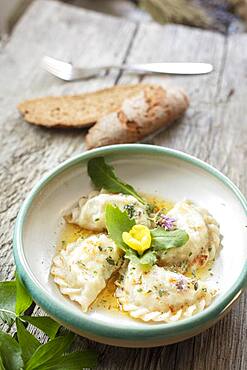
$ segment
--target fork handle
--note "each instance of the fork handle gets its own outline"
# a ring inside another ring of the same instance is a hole
[[[128,64],[103,66],[98,69],[116,69],[139,73],[141,74],[146,73],[173,74],[191,74],[189,75],[198,74],[203,74],[211,72],[213,69],[213,65],[206,63],[179,63],[152,63],[140,64],[126,65]]]

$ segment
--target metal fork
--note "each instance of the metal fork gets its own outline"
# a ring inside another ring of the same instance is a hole
[[[92,77],[99,74],[103,70],[116,69],[123,70],[140,74],[154,73],[163,74],[182,74],[186,75],[205,74],[211,72],[213,69],[213,65],[206,63],[151,63],[141,64],[125,65],[127,64],[115,65],[116,64],[96,67],[83,68],[74,66],[70,63],[65,62],[48,56],[44,56],[41,64],[44,69],[55,76],[61,79],[66,81],[70,81]]]

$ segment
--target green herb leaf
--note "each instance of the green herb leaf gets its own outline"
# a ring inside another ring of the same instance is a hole
[[[4,321],[6,323],[10,326],[13,322],[15,318],[15,314],[16,294],[16,285],[15,281],[7,281],[3,282],[0,282],[0,320]]]
[[[42,370],[80,370],[84,368],[92,368],[96,366],[97,364],[97,353],[91,350],[85,350],[82,352],[74,352],[63,356],[59,359],[51,361],[45,365],[42,366]],[[41,370],[41,368],[38,369]]]
[[[16,324],[17,326],[17,335],[19,344],[21,348],[23,361],[25,365],[37,349],[40,345],[40,342],[30,333],[28,331],[24,326],[20,319],[17,318]]]
[[[6,368],[4,366],[1,356],[1,346],[0,349],[0,370],[6,370]]]
[[[168,231],[160,227],[152,230],[150,230],[152,238],[152,247],[156,250],[164,250],[176,247],[180,247],[187,243],[189,239],[188,235],[185,231],[180,229]]]
[[[63,354],[67,351],[73,341],[74,335],[71,333],[65,336],[61,336],[51,340],[45,344],[37,348],[33,355],[28,362],[25,370],[44,369],[46,364],[50,362],[49,361],[53,360],[58,361]]]
[[[140,257],[137,252],[132,249],[126,244],[123,242],[122,235],[124,231],[128,232],[135,224],[134,220],[129,218],[127,211],[122,212],[119,208],[109,204],[106,206],[105,213],[106,227],[111,238],[116,244],[120,248],[125,252],[125,258],[127,258],[134,263],[138,263],[144,265],[153,265],[156,260],[155,251],[149,250]]]
[[[24,312],[29,308],[32,303],[32,298],[28,293],[26,289],[20,279],[16,273],[16,304],[15,311],[17,316],[21,315]]]
[[[156,253],[154,250],[151,249],[149,250],[141,256],[139,260],[142,265],[147,265],[151,266],[155,264],[156,260],[157,260]]]
[[[38,328],[48,335],[48,337],[52,339],[55,338],[56,335],[61,325],[49,317],[45,316],[22,316],[21,319],[24,320]]]
[[[126,231],[127,232],[135,225],[135,221],[134,219],[130,219],[126,211],[122,212],[118,207],[114,207],[113,205],[109,204],[107,204],[105,210],[105,216],[106,226],[109,234],[111,238],[116,244],[121,249],[126,252],[126,250],[131,249],[123,242],[122,237],[122,233]]]
[[[5,333],[2,331],[0,331],[0,355],[4,368],[8,370],[19,370],[24,367],[23,361],[21,355],[21,349],[19,345],[16,340],[9,335]]]
[[[123,182],[115,175],[113,167],[105,163],[104,157],[97,157],[89,160],[87,170],[88,168],[88,174],[94,184],[97,188],[103,188],[108,191],[114,193],[118,193],[129,194],[135,197],[139,201],[143,204],[147,203],[143,199],[135,190],[132,186]]]

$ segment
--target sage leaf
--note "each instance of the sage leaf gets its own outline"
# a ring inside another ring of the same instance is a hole
[[[131,185],[125,183],[116,176],[114,172],[114,168],[106,163],[103,157],[97,157],[89,160],[87,168],[89,176],[96,187],[100,189],[103,188],[108,191],[114,193],[119,193],[128,194],[134,196],[137,200],[143,204],[147,204],[143,199],[135,190]]]
[[[63,354],[68,350],[74,338],[74,336],[71,332],[69,335],[63,336],[56,337],[56,338],[49,341],[45,344],[37,348],[37,349],[32,356],[28,362],[25,370],[44,369],[46,364],[48,363],[49,365],[49,361],[54,360],[58,361]]]
[[[19,344],[21,349],[23,361],[25,365],[26,364],[38,347],[41,345],[39,341],[25,328],[23,324],[19,318],[18,317],[16,321],[17,331],[17,335]]]
[[[7,370],[18,370],[22,369],[24,365],[23,362],[21,354],[21,349],[17,341],[8,334],[7,334],[2,331],[0,331],[0,355],[2,362],[3,367]]]
[[[45,365],[41,365],[43,366],[35,369],[38,370],[80,370],[84,368],[92,368],[96,366],[97,364],[97,357],[96,352],[95,352],[91,350],[85,350],[82,352],[74,352],[63,356],[59,359],[58,359],[51,361]]]
[[[15,314],[16,294],[16,285],[15,281],[3,281],[5,282],[0,282],[0,320],[1,320],[11,326],[15,318]]]
[[[17,316],[21,315],[23,313],[29,308],[32,303],[32,298],[27,291],[17,274],[16,275],[16,304],[15,311]]]
[[[55,338],[56,335],[61,325],[49,317],[45,316],[22,316],[21,319],[28,322],[29,323],[43,331],[51,339]]]
[[[152,238],[152,247],[156,250],[164,250],[177,247],[177,248],[182,246],[187,243],[189,239],[189,235],[183,230],[179,229],[169,231],[164,229],[160,227],[150,230]]]

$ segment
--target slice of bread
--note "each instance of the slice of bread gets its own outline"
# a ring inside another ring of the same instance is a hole
[[[187,96],[181,89],[175,88],[165,88],[158,85],[147,85],[133,97],[125,99],[120,109],[105,116],[98,120],[94,126],[90,128],[86,136],[86,147],[89,149],[112,144],[129,143],[140,141],[149,135],[161,129],[165,129],[177,119],[184,114],[189,105],[189,100]]]
[[[113,112],[117,111],[121,108],[123,101],[136,95],[142,91],[148,86],[153,86],[146,84],[136,84],[134,85],[120,85],[90,93],[72,96],[48,97],[39,98],[25,101],[19,104],[18,108],[26,121],[33,124],[49,127],[62,127],[66,128],[77,127],[86,127],[92,125],[106,115]]]

